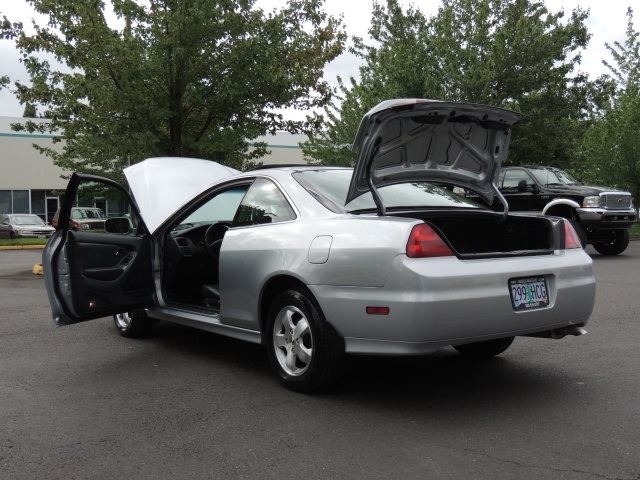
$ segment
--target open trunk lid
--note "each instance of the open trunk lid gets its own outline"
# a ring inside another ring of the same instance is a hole
[[[355,139],[353,150],[358,154],[346,201],[348,203],[360,195],[370,190],[376,200],[379,212],[385,212],[375,188],[398,183],[421,181],[457,186],[472,190],[479,195],[490,205],[498,191],[492,186],[498,170],[507,156],[510,139],[510,127],[521,118],[520,114],[499,108],[476,104],[417,99],[398,99],[381,102],[364,116]]]

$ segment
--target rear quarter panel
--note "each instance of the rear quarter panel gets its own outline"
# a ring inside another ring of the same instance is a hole
[[[381,287],[385,283],[396,257],[405,251],[407,239],[413,225],[420,222],[412,219],[369,217],[346,215],[326,218],[300,219],[290,222],[233,229],[226,234],[221,251],[220,260],[221,321],[226,324],[252,329],[259,329],[259,302],[261,291],[271,278],[282,275],[293,277],[306,285],[319,285],[369,287]],[[310,255],[311,245],[316,237],[331,237],[327,260],[318,262],[317,255]]]

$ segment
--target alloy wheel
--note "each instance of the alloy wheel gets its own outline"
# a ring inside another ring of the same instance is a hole
[[[132,320],[132,316],[131,312],[126,312],[124,313],[116,314],[114,317],[116,324],[117,328],[125,330],[128,329],[131,324]]]
[[[280,310],[275,319],[273,330],[273,347],[275,355],[281,367],[288,375],[295,376],[300,376],[308,369],[313,357],[313,338],[311,328],[307,319],[301,310],[293,306],[286,306]]]

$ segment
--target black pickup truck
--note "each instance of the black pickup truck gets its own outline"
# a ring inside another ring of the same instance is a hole
[[[508,203],[510,211],[517,212],[521,211],[534,212],[566,218],[571,222],[584,246],[588,243],[593,245],[594,249],[603,255],[616,255],[621,253],[627,248],[629,241],[629,229],[637,219],[637,212],[634,207],[631,193],[613,188],[588,186],[576,180],[564,171],[552,167],[534,166],[503,167],[498,180],[498,188]]]

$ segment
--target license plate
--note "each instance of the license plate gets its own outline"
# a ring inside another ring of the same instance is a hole
[[[543,275],[538,277],[531,277],[510,279],[509,284],[513,309],[516,311],[530,310],[534,309],[545,308],[549,306],[549,298],[546,278]]]
[[[37,238],[46,238],[46,236],[44,235],[38,235]]]

